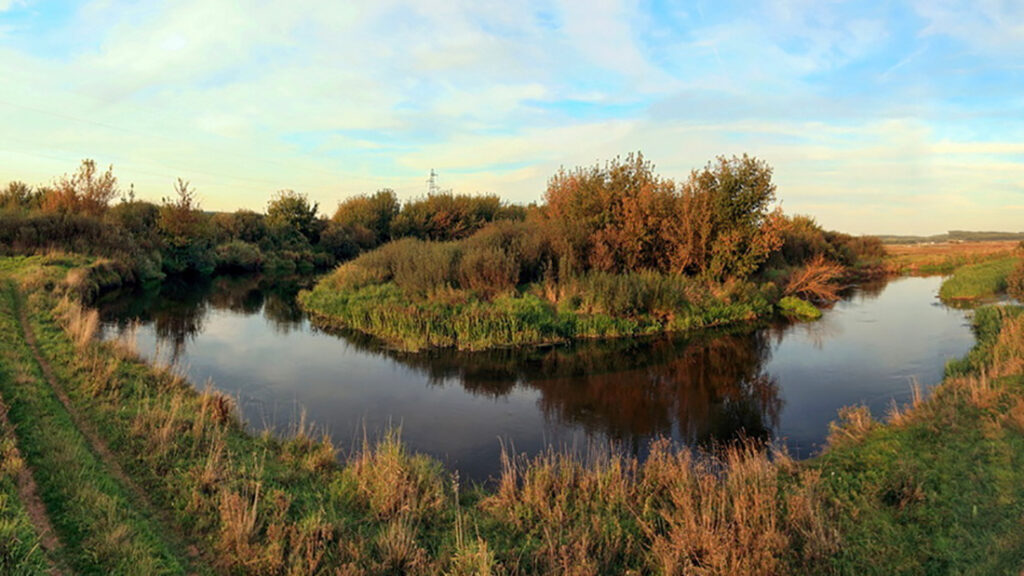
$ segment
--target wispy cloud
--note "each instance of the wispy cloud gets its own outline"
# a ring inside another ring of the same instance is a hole
[[[641,148],[667,175],[681,177],[718,154],[752,152],[773,164],[786,210],[815,213],[824,224],[856,232],[907,231],[929,232],[956,227],[1011,227],[1024,177],[1016,167],[1024,134],[1019,63],[1024,51],[1024,8],[1005,2],[917,1],[874,4],[801,0],[667,4],[635,0],[420,1],[260,3],[190,0],[164,4],[107,0],[85,3],[30,3],[0,0],[0,75],[6,82],[0,97],[0,177],[40,182],[71,169],[84,156],[109,164],[144,197],[159,199],[178,175],[193,180],[210,209],[261,208],[274,189],[302,189],[327,208],[347,195],[389,185],[406,197],[422,194],[427,170],[438,168],[447,186],[464,191],[493,191],[519,201],[537,200],[556,167],[591,163]]]

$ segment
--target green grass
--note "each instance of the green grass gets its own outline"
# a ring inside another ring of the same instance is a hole
[[[887,425],[856,418],[847,423],[853,440],[832,439],[829,451],[812,463],[825,480],[843,542],[840,552],[832,559],[832,567],[841,574],[1018,574],[1024,566],[1024,420],[1024,379],[1017,368],[1011,368],[998,358],[1009,352],[1019,359],[1024,353],[1022,310],[989,308],[980,311],[979,342],[967,363],[961,363],[929,399],[913,409],[894,417]],[[984,367],[992,376],[980,376],[976,370]]]
[[[335,329],[352,329],[374,336],[390,346],[407,351],[418,351],[430,348],[456,348],[466,350],[521,346],[532,346],[565,342],[575,339],[641,336],[665,332],[685,331],[748,322],[769,316],[774,308],[764,295],[753,290],[733,298],[704,297],[699,304],[682,303],[672,310],[655,312],[639,310],[615,314],[575,298],[556,305],[536,295],[543,290],[537,285],[523,287],[520,291],[484,300],[467,293],[455,292],[428,299],[410,298],[395,283],[376,284],[348,290],[334,289],[329,281],[323,281],[312,290],[300,293],[300,303],[320,326]]]
[[[1007,257],[995,260],[963,266],[956,269],[951,277],[944,281],[939,292],[940,298],[946,303],[970,303],[993,297],[1006,291],[1007,285],[1007,278],[1020,260],[1018,257]]]
[[[0,350],[6,370],[0,375],[0,391],[9,405],[9,417],[16,427],[20,446],[25,460],[33,470],[43,500],[64,543],[68,563],[82,574],[181,574],[186,572],[151,525],[135,511],[132,500],[124,488],[113,478],[94,454],[62,404],[47,385],[26,341],[22,338],[18,317],[19,300],[13,283],[5,280],[0,289]]]
[[[780,313],[787,317],[804,320],[815,320],[821,318],[822,314],[821,310],[816,307],[811,303],[796,297],[789,296],[781,298],[777,306]]]
[[[26,576],[47,573],[47,565],[39,537],[35,531],[24,504],[20,499],[17,486],[17,475],[24,465],[16,446],[16,440],[12,428],[5,423],[6,415],[0,419],[0,574],[15,576]],[[4,401],[0,396],[0,410],[6,410]],[[5,364],[0,364],[0,374],[5,370]]]

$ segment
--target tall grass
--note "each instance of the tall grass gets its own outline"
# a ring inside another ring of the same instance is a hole
[[[992,297],[1007,291],[1007,279],[1019,263],[1020,258],[1013,256],[960,267],[955,270],[952,276],[943,282],[939,292],[940,298],[947,302],[970,302]]]
[[[393,347],[415,351],[438,346],[472,350],[506,346],[536,345],[563,342],[575,338],[636,336],[666,331],[676,331],[748,321],[771,314],[773,296],[749,283],[736,281],[716,286],[693,278],[650,271],[621,274],[598,272],[575,273],[565,265],[556,270],[550,242],[531,224],[507,222],[490,226],[460,243],[434,243],[408,239],[392,242],[339,267],[312,290],[299,295],[301,304],[322,327],[357,330],[375,336]]]

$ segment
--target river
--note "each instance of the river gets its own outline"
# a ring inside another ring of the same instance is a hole
[[[157,289],[113,294],[100,303],[103,338],[131,338],[149,361],[177,364],[198,387],[211,385],[237,398],[243,415],[253,429],[285,432],[302,418],[330,434],[343,453],[390,428],[399,427],[408,447],[436,457],[463,477],[482,482],[499,471],[502,445],[533,455],[548,446],[578,450],[607,442],[642,457],[650,439],[664,435],[692,445],[711,445],[742,436],[771,439],[785,445],[793,457],[807,457],[817,453],[840,406],[866,404],[876,416],[883,417],[893,402],[908,403],[913,381],[926,391],[941,380],[946,360],[964,355],[973,344],[967,313],[944,306],[936,299],[941,277],[903,278],[857,288],[812,323],[750,327],[690,336],[674,335],[638,340],[587,341],[568,346],[471,353],[444,351],[416,354],[394,352],[359,334],[330,334],[312,327],[294,300],[303,282],[251,277],[220,277],[210,281],[167,281]]]

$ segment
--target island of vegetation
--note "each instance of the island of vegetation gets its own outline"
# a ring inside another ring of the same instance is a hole
[[[681,183],[656,175],[653,165],[638,153],[600,165],[560,171],[550,181],[541,205],[510,213],[505,219],[467,221],[463,213],[441,206],[424,215],[420,233],[400,235],[393,206],[374,197],[357,198],[341,205],[334,221],[368,228],[377,239],[401,237],[343,264],[299,300],[320,326],[363,331],[394,347],[412,351],[435,347],[467,349],[559,343],[578,338],[637,336],[746,322],[779,314],[812,319],[821,313],[809,302],[824,303],[834,300],[842,282],[880,269],[884,252],[878,239],[825,231],[807,216],[788,217],[773,207],[776,190],[768,164],[748,156],[716,159]]]

